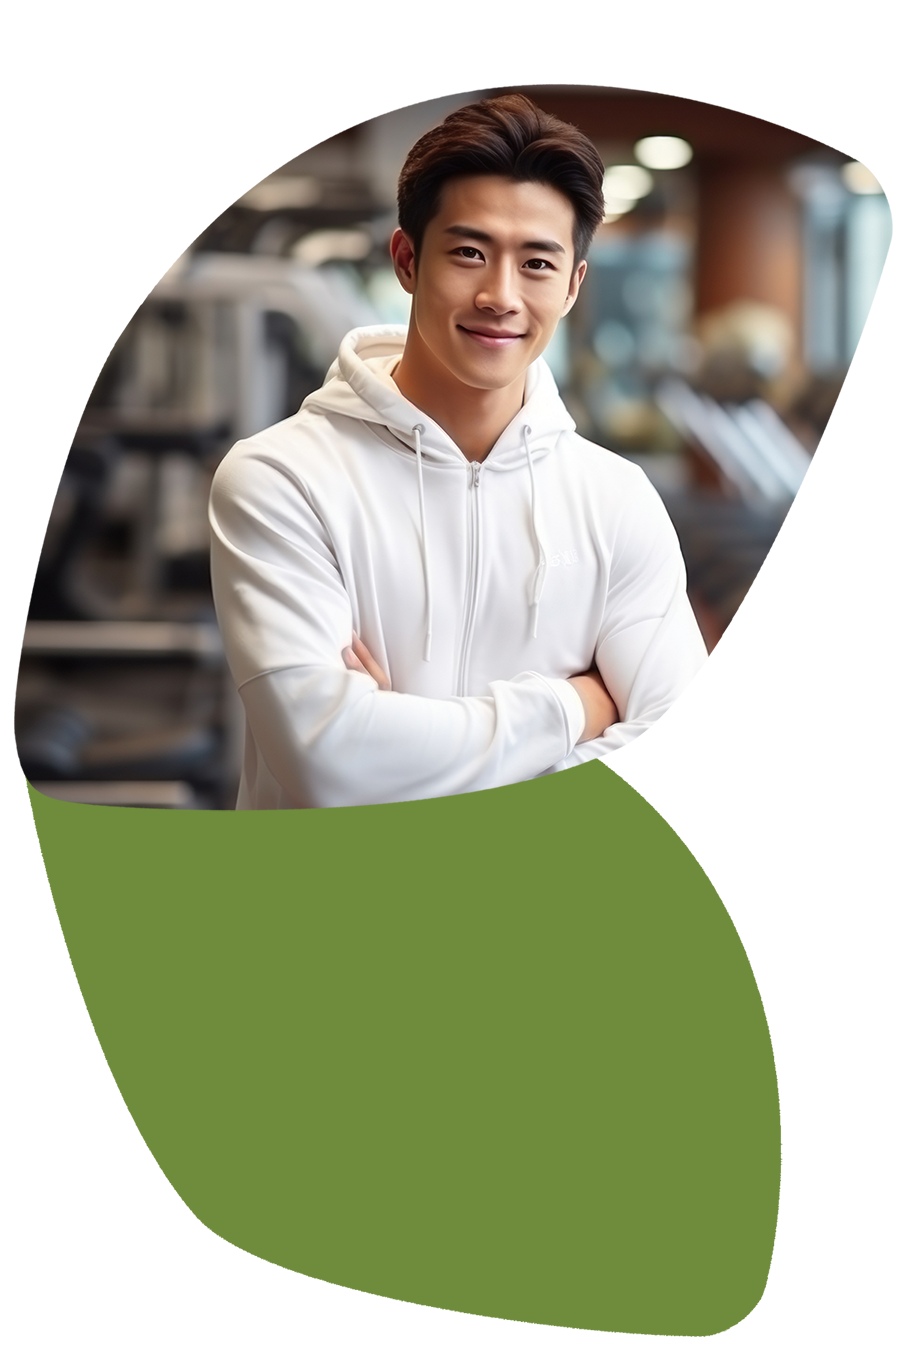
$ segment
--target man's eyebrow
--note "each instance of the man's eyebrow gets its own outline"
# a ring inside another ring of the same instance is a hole
[[[486,232],[463,224],[447,226],[444,233],[458,237],[472,239],[481,242],[490,243],[494,242],[493,237]],[[559,253],[565,253],[565,246],[555,240],[531,240],[522,242],[521,248],[542,252]]]

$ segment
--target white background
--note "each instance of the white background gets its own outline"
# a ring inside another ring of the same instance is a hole
[[[617,85],[697,98],[790,126],[864,161],[899,202],[894,42],[881,0],[838,6],[762,0],[748,7],[696,0],[618,4],[497,3],[375,6],[155,0],[154,5],[54,1],[22,7],[4,23],[3,404],[2,790],[3,794],[3,1234],[1,1322],[9,1346],[172,1347],[569,1347],[653,1340],[528,1326],[425,1309],[331,1287],[265,1264],[209,1234],[176,1197],[138,1136],[97,1045],[58,928],[12,739],[12,702],[27,602],[57,481],[86,397],[114,339],[161,274],[213,217],[267,173],[328,135],[394,107],[463,90],[508,84],[565,83]],[[897,257],[894,247],[844,391],[799,498],[749,597],[702,675],[664,722],[612,762],[674,825],[709,874],[739,928],[761,990],[776,1052],[783,1120],[784,1172],[779,1226],[769,1286],[757,1310],[718,1339],[730,1347],[881,1347],[894,1343],[897,1323],[896,1010],[896,731]]]

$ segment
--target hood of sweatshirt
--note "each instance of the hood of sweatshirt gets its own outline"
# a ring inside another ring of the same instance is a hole
[[[321,389],[310,395],[302,404],[305,411],[338,414],[381,426],[427,461],[467,465],[461,451],[441,427],[402,395],[390,376],[403,353],[407,331],[404,326],[384,325],[354,329],[345,337]],[[547,364],[541,357],[527,369],[524,404],[503,432],[482,465],[484,470],[502,471],[527,468],[529,455],[536,461],[551,451],[561,433],[575,430],[575,423],[562,402]]]

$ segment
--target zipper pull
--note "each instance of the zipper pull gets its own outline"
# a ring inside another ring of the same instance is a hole
[[[472,484],[473,488],[477,488],[479,484],[481,465],[477,462],[473,462],[472,467]]]

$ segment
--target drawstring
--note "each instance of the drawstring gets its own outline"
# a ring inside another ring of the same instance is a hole
[[[417,424],[412,428],[415,438],[415,449],[417,464],[419,503],[426,599],[426,635],[424,660],[430,662],[432,634],[432,596],[427,539],[421,447],[420,435],[425,429],[424,424]]]
[[[545,552],[538,527],[537,518],[536,493],[532,455],[528,439],[531,429],[528,425],[522,427],[523,440],[526,452],[531,484],[531,504],[532,526],[538,557],[538,563],[534,576],[532,589],[531,604],[534,610],[534,619],[531,637],[537,638],[540,600],[545,580],[547,564]]]

